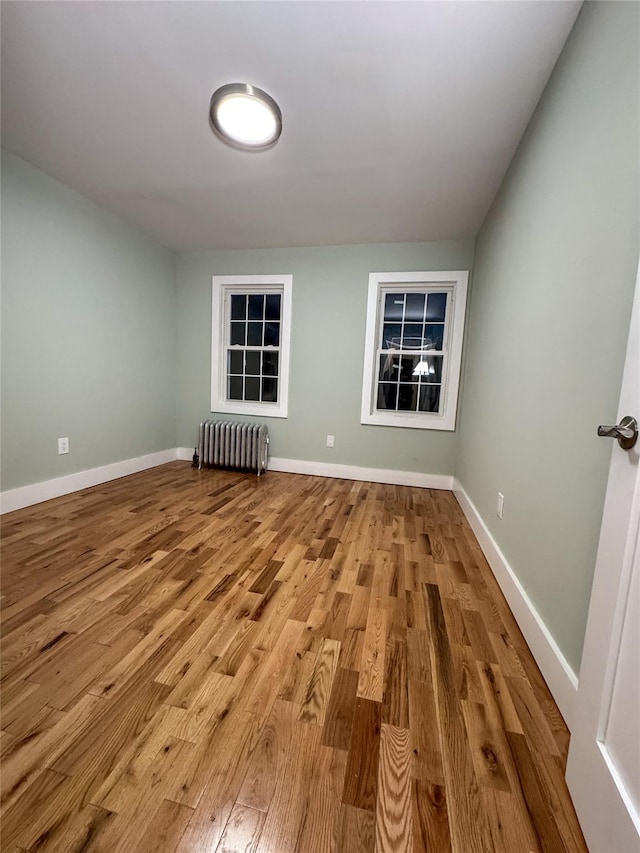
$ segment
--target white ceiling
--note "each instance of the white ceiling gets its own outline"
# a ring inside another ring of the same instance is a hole
[[[480,226],[580,8],[580,2],[192,2],[6,2],[2,11],[2,144],[102,206],[139,225],[166,245],[177,249],[258,247],[446,239],[474,235]],[[212,91],[227,82],[249,82],[266,90],[279,102],[283,115],[283,135],[275,147],[267,152],[240,152],[222,144],[208,128],[208,105]]]

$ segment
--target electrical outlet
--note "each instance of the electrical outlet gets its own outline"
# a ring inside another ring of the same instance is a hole
[[[334,447],[335,440],[335,436],[331,435],[327,435],[326,442],[326,446],[332,448]]]
[[[502,493],[498,493],[497,498],[497,505],[496,512],[499,519],[503,519],[504,496]]]
[[[58,454],[60,455],[69,453],[69,437],[63,437],[58,439]]]

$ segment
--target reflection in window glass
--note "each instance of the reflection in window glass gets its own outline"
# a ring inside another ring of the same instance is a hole
[[[277,380],[273,378],[262,378],[262,400],[268,402],[277,402]]]
[[[423,412],[437,413],[439,411],[439,407],[441,391],[441,386],[439,385],[420,386],[420,401],[419,410]]]
[[[404,294],[396,293],[388,293],[385,298],[384,320],[387,322],[394,322],[403,320],[404,306]]]
[[[265,324],[264,345],[277,347],[280,343],[280,324],[278,323],[271,322]]]
[[[397,409],[400,411],[416,411],[418,398],[419,388],[417,384],[400,383],[398,393],[398,402]]]
[[[278,362],[279,356],[278,352],[268,351],[263,351],[262,356],[262,374],[265,376],[278,376]]]
[[[418,322],[422,323],[424,319],[425,303],[425,293],[408,293],[406,296],[405,313],[404,318],[405,322]]]
[[[391,349],[400,349],[402,337],[402,324],[393,324],[385,323],[383,326],[382,345],[382,349],[388,350]]]
[[[377,409],[409,412],[439,412],[444,355],[431,355],[430,353],[445,353],[445,322],[448,293],[432,291],[425,287],[423,292],[393,292],[384,294],[384,306],[379,329],[380,353],[379,358]]]
[[[387,410],[396,410],[398,388],[397,384],[385,383],[379,383],[378,388],[377,408]]]
[[[428,321],[437,321],[444,322],[445,317],[447,294],[445,293],[428,293],[426,319]]]

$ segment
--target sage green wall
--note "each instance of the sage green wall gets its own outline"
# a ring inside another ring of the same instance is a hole
[[[360,424],[363,356],[369,272],[382,271],[470,269],[473,256],[473,239],[453,242],[420,243],[184,253],[178,261],[178,446],[194,446],[199,421],[210,416],[211,283],[213,274],[293,274],[291,363],[288,419],[268,418],[272,456],[437,474],[453,474],[457,435],[451,432],[390,428]],[[335,434],[335,449],[326,448],[326,434]]]
[[[636,3],[585,3],[499,194],[477,240],[467,345],[457,476],[489,528],[571,666],[579,668],[612,442],[596,438],[596,424],[615,421],[639,250],[639,60],[640,6]],[[505,494],[504,519],[496,519],[496,492]]]
[[[37,482],[175,446],[175,257],[172,253],[19,158],[2,151],[2,423],[1,468],[3,490]],[[70,454],[57,455],[57,437],[70,437]]]

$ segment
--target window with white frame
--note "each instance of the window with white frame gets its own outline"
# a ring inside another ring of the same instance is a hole
[[[279,417],[287,417],[291,313],[292,275],[261,275],[257,276],[214,276],[212,288],[212,384],[211,411],[218,412]]]
[[[365,351],[361,419],[361,423],[428,429],[455,430],[468,275],[466,271],[445,272],[370,273]]]

